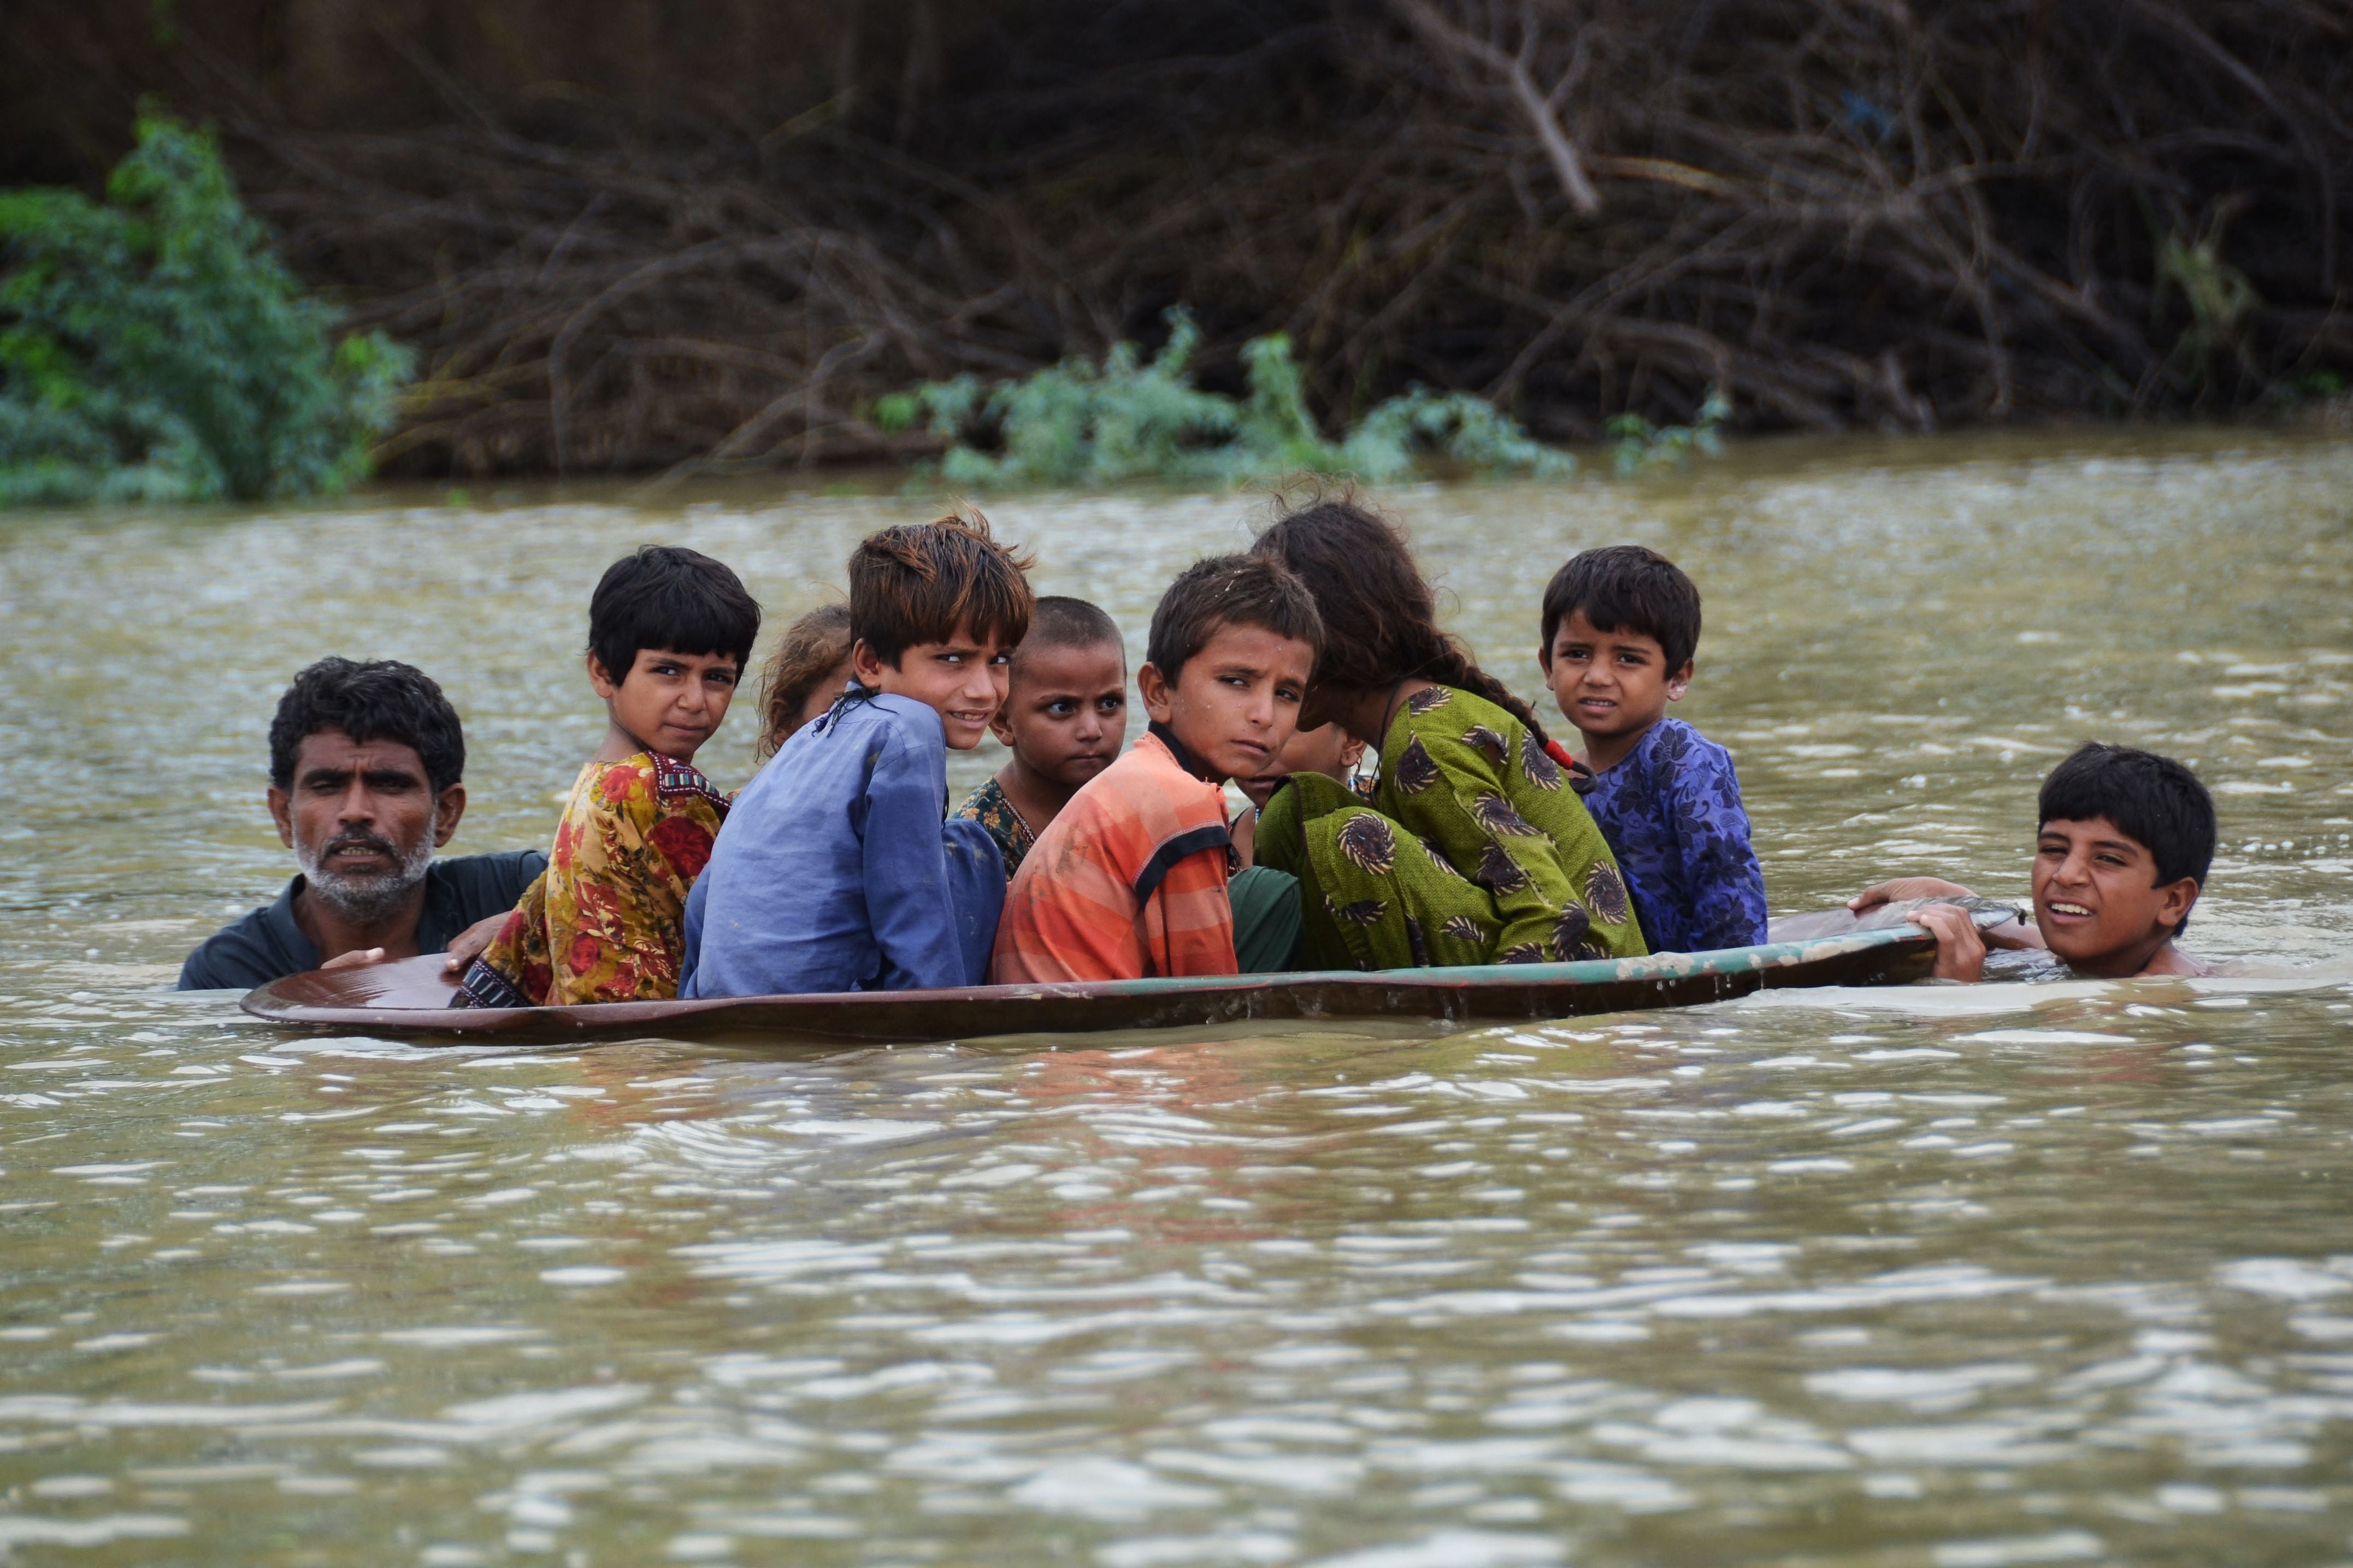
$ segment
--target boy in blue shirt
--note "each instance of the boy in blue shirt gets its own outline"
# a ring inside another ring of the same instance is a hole
[[[1583,802],[1614,852],[1651,952],[1690,952],[1761,943],[1767,939],[1764,888],[1733,763],[1725,751],[1664,710],[1690,687],[1701,623],[1700,595],[1689,578],[1659,552],[1629,544],[1583,552],[1556,572],[1544,595],[1539,658],[1562,712],[1580,733],[1594,780]]]
[[[882,530],[861,542],[849,563],[852,689],[821,718],[800,729],[735,800],[688,911],[689,972],[680,994],[697,997],[963,986],[985,983],[1006,882],[996,844],[976,821],[946,818],[945,750],[976,747],[1006,699],[1009,651],[1026,635],[1034,603],[1022,560],[993,539],[978,515]]]

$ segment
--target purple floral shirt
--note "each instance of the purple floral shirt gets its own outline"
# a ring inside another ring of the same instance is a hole
[[[1692,952],[1765,942],[1767,910],[1761,868],[1753,849],[1736,774],[1729,753],[1680,721],[1669,717],[1657,723],[1629,755],[1600,773],[1583,803],[1612,847],[1651,952]]]

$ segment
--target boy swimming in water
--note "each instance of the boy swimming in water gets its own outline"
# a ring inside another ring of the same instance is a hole
[[[1611,847],[1651,951],[1688,952],[1751,945],[1766,942],[1767,909],[1761,868],[1753,849],[1736,774],[1729,753],[1665,710],[1690,688],[1701,624],[1701,597],[1690,578],[1657,552],[1628,544],[1590,550],[1575,556],[1556,574],[1543,597],[1539,659],[1561,711],[1578,731],[1595,779],[1583,802]]]
[[[459,982],[461,1006],[505,1007],[667,999],[678,993],[684,944],[683,908],[726,815],[725,800],[691,763],[723,721],[756,637],[762,612],[734,574],[723,563],[688,549],[649,545],[609,567],[591,599],[586,670],[608,713],[607,736],[575,780],[544,869]]]
[[[1084,785],[1112,763],[1123,750],[1127,721],[1127,677],[1124,644],[1112,618],[1093,604],[1068,596],[1039,597],[1029,631],[1011,657],[1007,701],[991,726],[991,733],[1012,752],[1003,766],[968,795],[955,815],[979,823],[997,843],[1010,880],[1038,837]]]
[[[1002,865],[993,842],[972,822],[946,819],[945,752],[977,746],[1006,698],[1007,655],[1027,632],[1034,605],[1023,559],[994,540],[977,515],[882,530],[861,542],[849,563],[852,689],[822,716],[799,730],[739,795],[714,850],[691,924],[696,935],[682,994],[699,997],[951,987],[981,983],[1005,890]]]
[[[2211,796],[2193,773],[2178,761],[2144,751],[2094,742],[2081,748],[2052,769],[2039,792],[2040,825],[2031,872],[2034,924],[1980,933],[1963,909],[1950,904],[1930,904],[1907,916],[1937,936],[1936,978],[1973,982],[1982,978],[1989,936],[1997,947],[2046,949],[2080,976],[2100,978],[2207,973],[2209,967],[2177,944],[2211,866],[2219,831]],[[1938,878],[1911,878],[1881,883],[1858,895],[1848,906],[1856,912],[1908,899],[1973,897],[1968,889]]]
[[[1296,879],[1260,868],[1235,874],[1223,784],[1257,775],[1292,735],[1323,631],[1306,589],[1278,563],[1234,554],[1198,562],[1176,578],[1155,612],[1138,685],[1152,720],[1147,734],[1080,790],[1037,841],[1009,889],[990,972],[996,984],[1231,974],[1287,967],[1300,926]]]

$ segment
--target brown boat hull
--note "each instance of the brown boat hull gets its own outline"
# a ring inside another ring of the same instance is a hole
[[[418,1037],[425,1043],[549,1044],[648,1037],[695,1040],[904,1044],[1004,1036],[1205,1027],[1262,1021],[1419,1020],[1440,1026],[1540,1019],[1707,1004],[1772,987],[1899,984],[1926,975],[1934,960],[1933,940],[1918,927],[1880,920],[1860,923],[1840,914],[1799,918],[1811,925],[1844,923],[1842,934],[1814,935],[1797,925],[1802,939],[1714,952],[1566,963],[1476,966],[1362,973],[1341,972],[660,1001],[498,1010],[452,1008],[439,956],[290,976],[256,990],[243,1001],[246,1011],[273,1023]]]

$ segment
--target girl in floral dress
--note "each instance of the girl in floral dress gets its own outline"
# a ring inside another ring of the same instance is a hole
[[[578,774],[553,842],[548,868],[531,884],[491,945],[459,980],[460,1005],[511,1007],[671,998],[678,993],[684,950],[684,908],[725,816],[726,802],[691,761],[723,721],[757,634],[760,610],[731,570],[697,552],[649,546],[610,567],[592,600],[587,674],[609,712],[606,742]]]

